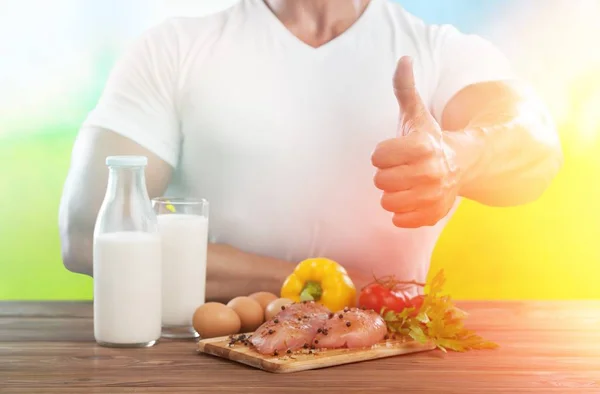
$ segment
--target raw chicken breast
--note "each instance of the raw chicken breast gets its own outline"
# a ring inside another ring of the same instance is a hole
[[[387,333],[387,326],[383,318],[376,312],[372,310],[364,310],[356,308],[352,308],[337,312],[327,321],[324,327],[319,330],[313,341],[313,345],[317,348],[355,348],[370,347],[384,339]]]
[[[329,318],[331,311],[326,307],[315,302],[304,301],[288,305],[274,317],[280,320],[298,320],[298,318],[307,319],[316,319],[322,321],[323,323]]]
[[[259,353],[264,354],[271,354],[275,355],[297,350],[310,345],[317,332],[324,327],[325,323],[331,314],[327,308],[319,304],[312,302],[304,302],[289,305],[270,320],[262,324],[251,337],[250,341]]]

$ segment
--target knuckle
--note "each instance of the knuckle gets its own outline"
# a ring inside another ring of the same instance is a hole
[[[433,164],[432,172],[434,175],[435,179],[439,184],[443,183],[447,176],[447,172],[446,167],[443,161],[441,160],[435,160]]]
[[[428,160],[419,165],[414,174],[414,178],[418,181],[430,184],[432,183],[435,184],[439,183],[443,176],[437,163],[432,160]]]
[[[442,206],[440,218],[441,219],[447,216],[450,212],[452,208],[452,204],[443,204]]]
[[[435,192],[434,193],[434,197],[436,202],[442,201],[446,196],[447,191],[442,188],[436,188]]]
[[[448,212],[448,210],[445,206],[444,204],[440,203],[436,204],[435,208],[432,212],[432,214],[430,217],[430,226],[432,226],[436,225],[439,221],[445,217]]]
[[[388,192],[397,192],[402,190],[406,187],[407,183],[406,175],[405,170],[402,166],[397,166],[384,169],[381,169],[377,171],[374,177],[374,182],[376,187],[381,190]]]
[[[441,175],[438,163],[432,160],[430,160],[425,164],[422,176],[425,181],[435,182],[439,180],[441,176]]]
[[[388,193],[384,193],[382,197],[380,202],[383,209],[389,212],[394,212],[397,208],[398,204],[394,195]]]
[[[423,197],[423,201],[424,203],[429,205],[437,203],[443,199],[444,195],[444,191],[440,188],[435,188],[434,190],[428,193]]]
[[[405,228],[406,226],[405,219],[405,215],[397,214],[393,216],[392,221],[395,226],[401,228]]]
[[[381,160],[380,156],[381,156],[379,149],[380,148],[376,148],[371,155],[371,161],[372,165],[378,168],[381,166]]]
[[[399,154],[397,152],[398,148],[397,141],[390,139],[379,143],[371,155],[371,161],[374,166],[378,168],[385,168],[390,166],[393,161],[393,158]]]
[[[433,215],[428,218],[426,226],[434,226],[438,223],[441,218],[436,215]]]
[[[378,170],[374,176],[373,181],[377,189],[384,190],[385,188],[387,183],[385,174],[380,170]]]
[[[438,142],[435,137],[428,132],[427,133],[423,133],[425,134],[424,143],[424,148],[425,152],[431,155],[434,155],[438,150]]]
[[[427,226],[433,226],[437,223],[438,219],[437,219],[435,214],[432,210],[428,210],[420,219],[419,224],[420,227]]]
[[[411,215],[403,214],[396,214],[392,219],[393,224],[397,227],[402,228],[415,228],[419,227],[419,226],[416,220]]]
[[[424,155],[429,155],[433,154],[434,150],[434,148],[430,141],[426,138],[421,138],[417,143],[417,148],[420,153]]]

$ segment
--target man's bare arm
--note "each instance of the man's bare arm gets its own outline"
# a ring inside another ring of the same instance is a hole
[[[207,300],[226,302],[238,295],[246,295],[260,291],[269,291],[279,296],[283,282],[293,270],[297,262],[285,262],[265,256],[259,256],[246,253],[223,244],[214,244],[209,246],[209,262],[207,276]],[[352,269],[347,270],[357,290],[357,295],[363,287],[373,281],[373,277],[359,270]],[[256,268],[261,267],[259,274]],[[260,280],[257,280],[257,275],[260,275]]]
[[[59,210],[59,228],[61,240],[63,262],[66,268],[73,272],[92,275],[92,240],[95,221],[105,195],[108,179],[108,170],[105,164],[106,157],[112,155],[142,155],[148,157],[148,165],[146,171],[146,179],[149,196],[160,196],[165,190],[171,175],[171,167],[146,149],[126,138],[107,130],[96,128],[83,128],[77,137],[74,145],[69,172],[64,187]]]
[[[562,152],[557,134],[544,107],[529,93],[520,88],[504,82],[477,83],[464,88],[452,98],[445,108],[440,125],[418,93],[415,82],[411,59],[405,56],[400,59],[394,75],[393,84],[401,113],[397,137],[379,143],[372,155],[372,163],[378,169],[374,178],[375,186],[383,191],[381,206],[393,214],[392,221],[396,227],[411,228],[435,225],[449,213],[459,195],[491,206],[511,206],[523,204],[536,200],[549,186],[562,164]]]
[[[456,155],[456,161],[461,171],[461,185],[459,194],[465,197],[490,206],[510,206],[523,204],[536,200],[547,188],[560,169],[563,159],[559,138],[546,110],[533,94],[522,87],[502,82],[491,82],[472,85],[462,90],[449,102],[444,111],[442,122],[445,142],[452,147]]]

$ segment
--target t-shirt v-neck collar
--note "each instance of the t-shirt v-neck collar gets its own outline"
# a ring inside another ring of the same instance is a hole
[[[285,42],[286,46],[311,53],[320,53],[329,51],[360,33],[362,29],[368,28],[369,23],[380,6],[381,0],[371,0],[357,20],[347,29],[344,32],[333,39],[318,47],[314,47],[306,43],[293,34],[277,17],[263,0],[245,0],[260,16],[261,20],[277,33]]]

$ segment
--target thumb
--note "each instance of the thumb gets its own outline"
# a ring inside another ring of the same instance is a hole
[[[421,119],[426,118],[427,109],[416,88],[413,69],[412,59],[407,56],[403,56],[398,62],[396,70],[393,79],[393,85],[395,96],[396,96],[403,119],[410,119],[414,121]]]

